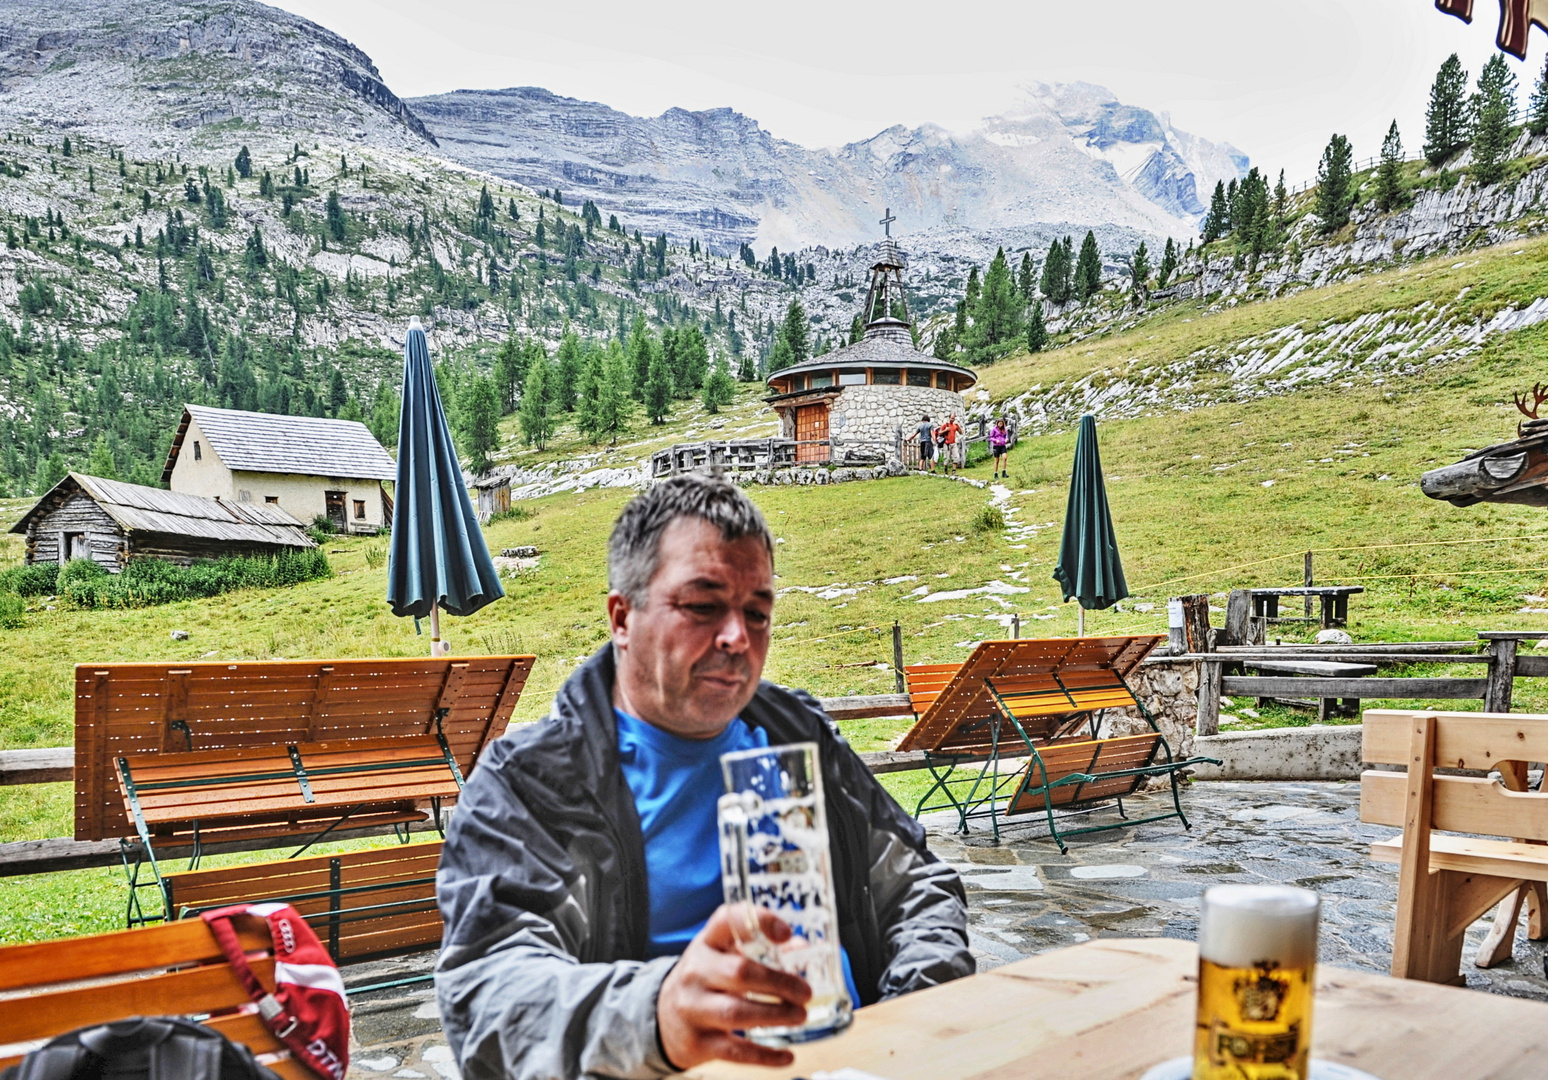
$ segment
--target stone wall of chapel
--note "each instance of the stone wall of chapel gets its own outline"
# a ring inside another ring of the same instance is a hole
[[[913,437],[923,415],[929,415],[933,424],[941,424],[953,412],[966,428],[967,406],[961,394],[936,388],[873,384],[847,387],[831,404],[829,426],[830,435],[843,440],[893,441],[898,427],[902,428],[906,440]]]

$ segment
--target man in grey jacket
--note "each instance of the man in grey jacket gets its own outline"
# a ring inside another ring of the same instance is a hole
[[[737,1033],[749,1027],[801,1023],[809,990],[800,979],[741,957],[720,904],[714,820],[718,755],[724,748],[815,741],[820,747],[840,921],[839,933],[861,1006],[969,974],[965,895],[958,876],[927,852],[923,832],[876,782],[809,695],[760,681],[770,639],[774,598],[772,538],[759,511],[739,489],[717,478],[690,476],[659,483],[625,507],[609,540],[609,642],[565,681],[546,720],[511,732],[488,748],[465,788],[447,835],[437,882],[445,933],[435,981],[441,1016],[465,1080],[567,1080],[585,1075],[647,1080],[718,1058],[763,1065],[788,1065],[790,1052],[753,1044]],[[789,932],[770,915],[764,930],[778,940]]]

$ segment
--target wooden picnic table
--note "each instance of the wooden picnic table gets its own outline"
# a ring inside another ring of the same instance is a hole
[[[851,1029],[835,1038],[797,1048],[790,1069],[768,1069],[714,1062],[690,1071],[695,1080],[781,1080],[849,1067],[886,1080],[1134,1080],[1156,1063],[1192,1052],[1196,1001],[1197,952],[1192,943],[1168,939],[1100,939],[1037,956],[858,1011]],[[1548,1004],[1322,965],[1312,1023],[1314,1055],[1359,1068],[1385,1080],[1541,1080],[1548,1057]]]
[[[1279,598],[1286,597],[1318,598],[1320,602],[1320,624],[1323,629],[1345,626],[1347,622],[1348,596],[1365,591],[1362,586],[1298,586],[1278,588],[1253,588],[1251,592],[1254,614],[1272,622],[1309,621],[1305,618],[1279,617]]]

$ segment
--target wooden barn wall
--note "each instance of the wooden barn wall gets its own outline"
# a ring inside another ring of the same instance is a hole
[[[52,511],[36,518],[28,527],[26,542],[26,560],[28,564],[65,561],[69,553],[60,551],[63,534],[68,533],[87,533],[92,559],[114,573],[121,569],[122,552],[127,542],[125,534],[115,521],[88,495],[77,492]]]
[[[181,565],[189,565],[197,560],[219,558],[238,555],[271,557],[285,550],[299,550],[280,545],[250,544],[162,534],[136,533],[129,540],[129,558],[153,557],[159,558]]]

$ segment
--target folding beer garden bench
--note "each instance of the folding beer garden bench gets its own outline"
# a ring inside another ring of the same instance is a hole
[[[1052,838],[1064,852],[1066,836],[1175,817],[1188,827],[1178,793],[1178,770],[1213,759],[1197,757],[1176,761],[1147,707],[1132,692],[1124,679],[1164,637],[1146,635],[1103,638],[985,641],[961,665],[917,665],[904,669],[918,720],[898,749],[924,752],[934,783],[916,807],[916,816],[930,810],[951,809],[959,815],[959,830],[966,833],[971,817],[988,817],[998,840],[1001,818],[1043,811]],[[1062,830],[1053,811],[1088,810],[1114,799],[1122,817],[1122,801],[1155,775],[1170,778],[1173,810],[1145,818]],[[1098,737],[1104,710],[1137,708],[1151,731],[1126,736]]]
[[[1484,968],[1509,957],[1522,902],[1530,897],[1535,908],[1527,936],[1541,941],[1546,936],[1543,883],[1548,882],[1548,792],[1527,790],[1527,763],[1548,761],[1548,716],[1505,713],[1441,713],[1426,711],[1370,710],[1363,714],[1363,758],[1370,764],[1405,765],[1408,772],[1366,770],[1361,779],[1361,821],[1402,828],[1402,835],[1371,845],[1374,860],[1399,865],[1399,889],[1391,968],[1393,976],[1443,983],[1464,983],[1459,964],[1468,928],[1498,904],[1494,926],[1475,963]],[[1438,764],[1452,770],[1498,771],[1498,776],[1436,775]]]
[[[391,826],[404,841],[415,822],[442,828],[442,809],[455,799],[483,747],[505,729],[534,660],[528,656],[174,664],[78,665],[76,676],[76,837],[91,840],[119,837],[130,884],[129,925],[169,917],[172,911],[156,849],[190,849],[192,870],[208,844],[301,845],[295,856],[339,829]],[[147,912],[138,897],[148,887],[163,894],[160,912]]]
[[[207,923],[194,919],[164,925],[90,936],[0,947],[0,1068],[12,1065],[37,1044],[77,1028],[140,1016],[181,1015],[195,1018],[248,1048],[284,1080],[317,1080],[252,1010],[252,998],[230,966]],[[266,928],[248,929],[237,927],[254,973],[265,988],[274,989],[273,955],[253,957],[253,952],[269,952],[273,946]]]
[[[374,959],[439,947],[443,926],[435,901],[435,876],[443,844],[434,841],[345,853],[162,874],[168,910],[181,919],[240,903],[277,902],[289,904],[305,918],[336,964]]]

